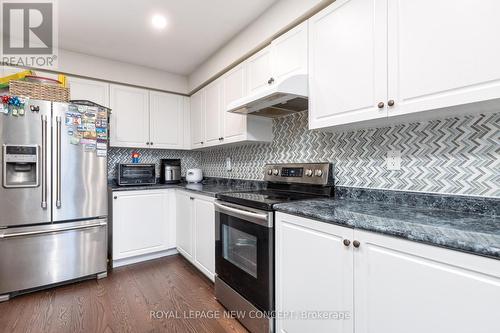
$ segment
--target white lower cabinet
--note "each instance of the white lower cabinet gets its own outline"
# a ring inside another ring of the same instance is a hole
[[[497,318],[500,305],[500,261],[369,232],[360,231],[277,212],[276,219],[276,308],[278,314],[307,311],[312,317],[315,313],[324,314],[334,310],[339,317],[344,310],[352,313],[350,319],[322,319],[294,320],[287,316],[276,321],[277,332],[301,332],[412,333],[439,333],[500,332],[500,322]],[[355,240],[359,246],[353,247]]]
[[[293,318],[301,313],[324,313],[338,311],[345,311],[352,316],[353,298],[353,281],[352,277],[353,267],[353,253],[342,244],[343,239],[352,239],[353,230],[323,223],[314,223],[299,217],[278,213],[276,228],[276,310],[280,313],[293,313],[293,316],[283,316],[282,320],[276,320],[277,332],[346,332],[353,332],[353,320],[305,320],[301,318]]]
[[[177,248],[179,252],[202,272],[213,281],[215,276],[215,214],[213,198],[195,194],[187,191],[178,190],[176,195],[177,207]]]
[[[475,332],[479,333],[500,332],[500,321],[498,317],[500,309],[500,261],[473,255],[363,231],[354,231],[354,238],[360,242],[360,247],[354,250],[354,281],[355,325],[357,333],[370,333],[375,332],[396,333],[439,333],[443,332],[464,333]]]
[[[177,191],[176,196],[177,214],[176,223],[177,225],[176,230],[177,248],[180,253],[189,260],[192,261],[193,255],[193,248],[194,234],[193,235],[194,226],[193,228],[192,205],[191,198],[188,192],[182,191]]]
[[[165,189],[163,190],[133,191],[116,191],[112,193],[112,249],[113,267],[163,256],[171,253],[176,247],[175,198],[173,189]]]
[[[208,201],[197,198],[193,199],[194,205],[194,243],[195,247],[194,256],[195,265],[206,275],[214,281],[215,267],[215,213],[213,201]]]

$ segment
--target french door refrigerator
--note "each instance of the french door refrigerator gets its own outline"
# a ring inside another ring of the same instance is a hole
[[[107,170],[106,146],[101,144],[100,155],[91,143],[100,140],[80,140],[78,131],[93,130],[78,124],[84,116],[96,116],[95,109],[87,115],[87,108],[65,103],[55,103],[39,100],[28,100],[24,107],[24,115],[0,115],[0,145],[2,149],[2,185],[0,189],[0,302],[15,294],[86,277],[96,276],[101,277],[106,276],[107,262]],[[107,126],[107,121],[103,121],[102,126]]]

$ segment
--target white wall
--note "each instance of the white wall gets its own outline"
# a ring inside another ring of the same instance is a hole
[[[151,88],[186,94],[188,92],[187,81],[186,77],[164,71],[103,58],[64,50],[60,50],[58,62],[59,71],[71,74],[130,84]]]
[[[143,87],[162,90],[184,94],[188,93],[187,82],[187,77],[159,70],[103,58],[64,50],[59,50],[58,68],[57,72],[65,73],[71,75],[75,75],[115,82],[135,85]]]
[[[326,2],[331,3],[331,0],[280,0],[272,6],[258,18],[244,29],[211,57],[190,74],[188,83],[190,92],[226,68],[227,66],[236,61],[258,47],[264,42],[269,40],[275,35],[294,21],[315,8],[322,5]]]

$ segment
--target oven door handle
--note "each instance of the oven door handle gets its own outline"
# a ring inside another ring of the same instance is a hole
[[[240,216],[244,218],[246,217],[247,218],[259,220],[263,221],[264,223],[268,222],[268,214],[261,214],[247,211],[238,209],[221,204],[217,202],[214,202],[214,205],[218,208],[223,212],[226,211]]]

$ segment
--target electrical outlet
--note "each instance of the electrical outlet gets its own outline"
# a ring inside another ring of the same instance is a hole
[[[226,159],[226,169],[227,171],[231,171],[232,169],[231,159],[232,158],[228,157]]]
[[[387,154],[386,164],[388,170],[400,170],[401,168],[401,151],[399,150],[389,150]]]

